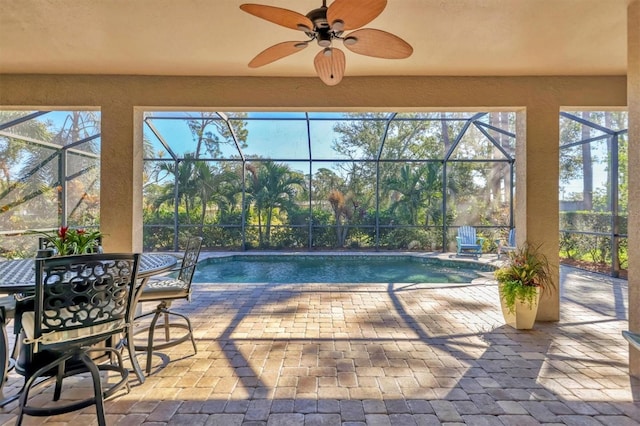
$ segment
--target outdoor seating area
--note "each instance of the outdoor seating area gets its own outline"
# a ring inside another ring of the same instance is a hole
[[[640,0],[399,1],[377,0],[259,0],[127,2],[0,0],[0,137],[0,425],[151,426],[640,426],[640,179],[640,92]]]
[[[98,254],[88,255],[43,258],[36,260],[36,282],[34,296],[21,299],[23,307],[17,320],[21,325],[16,344],[19,348],[15,371],[24,376],[25,383],[20,392],[17,425],[22,424],[25,415],[43,417],[64,414],[95,405],[99,426],[107,426],[104,411],[104,398],[111,396],[124,387],[129,391],[128,372],[118,347],[108,343],[115,341],[125,334],[129,326],[130,312],[134,304],[139,254]],[[55,376],[54,402],[61,400],[63,387],[68,379],[87,371],[93,383],[93,394],[89,397],[54,406],[42,406],[29,397],[40,378]],[[101,379],[100,371],[117,373],[117,380],[105,388]],[[93,359],[98,352],[107,354],[112,363],[98,363]]]
[[[130,375],[130,392],[105,402],[107,424],[242,424],[293,425],[316,424],[440,424],[444,423],[525,425],[530,424],[636,424],[640,416],[637,400],[639,390],[628,377],[628,345],[620,333],[626,328],[627,282],[563,267],[562,271],[562,321],[536,324],[535,329],[524,333],[503,325],[497,303],[496,285],[462,285],[453,287],[417,285],[219,285],[195,284],[192,302],[178,301],[171,308],[188,316],[193,324],[198,353],[194,355],[190,342],[166,349],[163,358],[154,357],[154,371],[142,385]],[[42,419],[47,424],[88,424],[95,421],[95,409],[91,407],[62,416]],[[17,401],[0,410],[0,424],[12,424],[16,419]],[[76,383],[62,393],[62,399],[91,388],[87,379]],[[10,372],[4,393],[15,391],[22,379],[14,372]]]
[[[0,262],[0,292],[10,294],[1,299],[0,356],[0,407],[6,407],[15,401],[19,403],[16,424],[22,424],[26,416],[45,417],[58,416],[95,406],[98,425],[105,426],[104,400],[129,389],[129,370],[123,360],[123,352],[127,352],[129,364],[140,382],[144,383],[144,376],[137,360],[133,337],[135,333],[135,313],[138,309],[138,301],[147,281],[155,278],[155,274],[170,273],[180,255],[162,254],[95,253],[91,245],[81,248],[67,244],[67,236],[46,239],[59,247],[64,255],[55,255],[52,247],[39,249],[36,259],[6,260]],[[82,396],[72,391],[68,398],[69,383],[75,383],[83,373],[89,376],[92,390],[89,396]],[[6,393],[6,380],[9,370],[23,376],[21,387]],[[53,388],[52,402],[46,403],[41,398],[33,397],[36,387]],[[199,252],[201,240],[196,238],[193,253],[188,263],[193,266]],[[40,239],[39,247],[47,246]],[[97,232],[91,239],[99,240]],[[65,234],[64,227],[57,235]],[[10,339],[8,328],[12,328]]]

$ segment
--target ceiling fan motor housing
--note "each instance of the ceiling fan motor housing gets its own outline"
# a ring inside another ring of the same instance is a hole
[[[314,30],[318,31],[323,30],[329,30],[330,26],[328,22],[326,17],[327,7],[322,7],[318,8],[311,11],[306,15],[314,24]]]
[[[327,19],[327,6],[323,6],[309,12],[306,16],[314,25],[313,32],[305,32],[309,37],[317,39],[319,45],[323,47],[329,47],[331,44],[331,40],[335,37],[339,37],[342,31],[333,30]],[[342,24],[341,20],[335,22],[338,23]]]

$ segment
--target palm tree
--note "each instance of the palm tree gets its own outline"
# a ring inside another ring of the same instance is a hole
[[[228,170],[218,172],[203,161],[199,161],[194,164],[193,172],[195,181],[197,186],[196,190],[201,202],[200,236],[202,236],[204,227],[206,212],[208,203],[213,201],[218,206],[220,211],[225,211],[224,209],[232,208],[235,197],[241,191],[241,187],[237,184],[239,180],[236,174]]]
[[[42,173],[42,168],[56,159],[57,155],[50,149],[38,149],[38,145],[21,138],[23,136],[35,140],[50,142],[52,137],[47,123],[39,120],[32,119],[21,123],[16,128],[8,127],[5,132],[18,136],[0,135],[0,210],[3,214],[0,226],[1,230],[35,227],[40,227],[41,223],[26,223],[22,224],[17,207],[35,199],[32,206],[43,211],[57,211],[56,206],[51,204],[51,199],[39,196],[50,191],[56,186],[57,182],[52,180],[48,174]],[[0,124],[9,123],[26,115],[21,111],[0,111]],[[53,225],[50,221],[45,220],[46,225]],[[37,221],[42,222],[38,216]]]
[[[408,224],[415,225],[417,221],[418,210],[422,204],[424,197],[421,186],[422,175],[425,169],[419,168],[414,171],[409,165],[404,165],[400,170],[399,175],[390,177],[386,180],[386,187],[400,194],[400,195],[392,204],[390,210],[395,213],[397,211],[402,216],[406,218]]]
[[[292,171],[288,166],[270,161],[266,161],[257,168],[251,164],[247,164],[246,168],[251,175],[248,191],[255,207],[258,216],[259,240],[261,246],[264,244],[269,245],[270,241],[271,226],[274,212],[276,208],[286,211],[294,205],[294,201],[297,191],[296,187],[304,188],[305,180],[302,174]],[[263,237],[262,226],[262,218],[263,214],[265,218],[265,231]]]
[[[396,192],[401,195],[393,203],[390,208],[391,212],[398,211],[406,217],[410,225],[418,225],[418,213],[422,207],[433,207],[433,200],[441,197],[440,166],[436,163],[429,163],[413,168],[409,165],[405,165],[401,168],[398,176],[392,176],[385,181],[387,188]],[[428,224],[428,219],[433,213],[431,208],[427,208],[425,224]]]
[[[349,222],[353,216],[353,194],[349,193],[346,197],[340,190],[335,189],[330,192],[328,196],[328,200],[332,207],[336,225],[337,247],[344,247],[349,227]]]
[[[197,190],[196,180],[194,178],[194,167],[193,154],[186,154],[184,160],[176,162],[160,163],[159,170],[174,176],[173,182],[162,187],[162,191],[158,198],[155,200],[154,207],[157,208],[164,203],[173,203],[176,196],[176,191],[178,191],[178,203],[183,201],[188,221],[190,224],[190,214]]]

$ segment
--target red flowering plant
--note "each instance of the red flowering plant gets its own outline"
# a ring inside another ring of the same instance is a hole
[[[61,256],[79,254],[95,253],[100,251],[100,247],[102,235],[101,231],[88,231],[84,229],[71,229],[67,226],[62,226],[52,233],[36,232],[42,236],[44,242],[44,246],[48,248],[52,248],[56,251],[56,255]]]

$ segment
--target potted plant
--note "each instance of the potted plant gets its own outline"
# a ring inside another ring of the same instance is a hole
[[[44,248],[54,249],[54,255],[61,256],[80,254],[96,253],[102,251],[101,244],[102,233],[99,231],[87,231],[83,229],[70,229],[66,226],[62,226],[52,233],[42,232],[36,232],[44,241]]]
[[[550,271],[549,263],[545,255],[539,251],[539,247],[533,247],[529,243],[525,244],[508,253],[509,257],[503,266],[496,270],[494,274],[498,283],[502,310],[506,323],[517,329],[531,329],[534,324],[541,294],[546,290],[553,287],[554,283]]]

